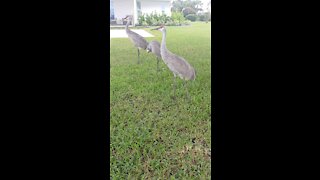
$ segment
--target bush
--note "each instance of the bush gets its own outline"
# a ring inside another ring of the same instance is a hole
[[[187,19],[193,22],[196,21],[196,15],[194,14],[190,14],[186,16],[186,20]]]
[[[181,24],[184,25],[190,25],[191,21],[190,20],[186,20]]]
[[[140,23],[139,25],[144,26],[148,26],[148,25],[144,20],[141,25]]]
[[[204,14],[206,18],[206,21],[211,21],[211,13],[207,12],[204,13]]]
[[[166,24],[167,22],[172,21],[171,17],[166,15],[167,14],[163,14],[158,17],[159,18],[158,23],[159,21],[160,25],[162,24]]]
[[[196,11],[193,9],[189,7],[185,7],[187,8],[183,8],[182,11],[182,12],[184,16],[185,17],[190,14],[196,14]]]
[[[138,24],[141,25],[146,21],[145,18],[145,17],[146,16],[142,15],[138,17]]]
[[[173,26],[187,25],[191,22],[188,21],[184,18],[182,13],[178,12],[173,12],[171,17],[166,15],[167,14],[159,14],[155,12],[150,13],[152,14],[143,14],[138,17],[138,25],[143,26],[158,26],[164,24],[164,25]]]
[[[172,21],[169,21],[164,25],[169,26],[177,26],[178,24],[176,22]]]
[[[153,21],[152,23],[153,20],[152,17],[152,13],[151,15],[146,14],[145,18],[145,22],[149,25],[152,25]]]
[[[198,20],[201,21],[206,21],[207,19],[206,15],[202,14],[198,15]]]
[[[182,13],[180,12],[172,12],[171,18],[173,22],[178,24],[181,25],[185,20],[185,19]]]

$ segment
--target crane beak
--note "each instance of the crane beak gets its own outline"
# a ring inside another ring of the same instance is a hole
[[[162,26],[158,27],[150,30],[158,30],[163,27],[160,27]]]
[[[160,27],[152,29],[150,30],[158,30],[164,27],[164,25],[161,25]]]

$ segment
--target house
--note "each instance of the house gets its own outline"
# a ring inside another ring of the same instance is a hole
[[[122,19],[128,15],[134,16],[133,17],[133,23],[135,26],[138,22],[138,19],[139,15],[144,14],[149,14],[153,12],[161,13],[165,13],[166,15],[171,16],[171,10],[172,0],[110,0],[110,25],[123,25],[127,22],[123,22]]]

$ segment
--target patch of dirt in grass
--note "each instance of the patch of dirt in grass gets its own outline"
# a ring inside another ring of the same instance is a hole
[[[193,138],[190,143],[186,144],[179,149],[174,151],[168,151],[166,157],[169,157],[171,166],[163,172],[163,177],[169,177],[173,176],[177,178],[182,178],[181,175],[184,177],[207,177],[211,176],[211,171],[207,171],[203,170],[210,167],[211,161],[211,148],[204,139],[199,139]]]
[[[201,144],[192,144],[194,145],[187,144],[189,145],[185,145],[181,151],[179,153],[180,156],[184,156],[189,155],[192,157],[196,157],[201,156],[205,159],[209,161],[211,161],[211,148],[205,146]]]

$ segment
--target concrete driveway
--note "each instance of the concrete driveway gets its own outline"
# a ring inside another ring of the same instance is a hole
[[[126,34],[125,30],[121,30],[123,29],[119,30],[110,30],[110,38],[128,38],[127,34]],[[134,32],[135,32],[143,37],[154,37],[153,35],[144,30],[138,29],[134,30],[136,29],[130,29]]]

